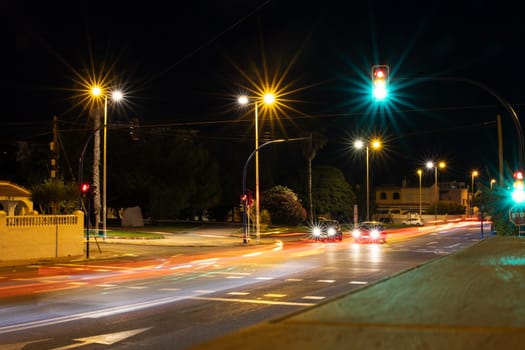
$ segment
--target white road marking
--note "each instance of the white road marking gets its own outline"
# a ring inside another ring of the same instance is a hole
[[[336,281],[334,280],[318,280],[315,282],[326,283],[333,283]]]
[[[229,292],[228,295],[248,295],[251,293],[247,292]]]
[[[212,290],[194,290],[193,293],[205,294],[206,293],[213,293],[217,291]]]
[[[56,348],[51,350],[63,350],[75,348],[90,344],[94,344],[111,345],[118,342],[150,329],[152,327],[144,328],[126,331],[104,334],[88,337],[72,339],[81,343],[77,343]]]
[[[201,297],[191,297],[190,299],[200,300],[217,301],[234,302],[247,303],[262,304],[275,305],[298,306],[312,306],[316,304],[310,303],[302,303],[294,302],[276,301],[259,300],[249,299],[245,299],[223,298]]]
[[[115,287],[118,285],[114,284],[98,284],[95,286],[105,288],[110,288]]]
[[[291,282],[298,282],[303,281],[303,279],[291,278],[290,279],[286,279],[286,281]]]
[[[145,289],[149,288],[145,286],[129,286],[125,288],[139,290]]]
[[[349,284],[353,284],[362,285],[369,283],[365,281],[350,281]]]
[[[274,278],[270,277],[258,277],[255,279],[260,280],[271,280]]]
[[[176,291],[180,290],[180,288],[161,288],[160,291]]]
[[[265,294],[264,297],[273,298],[282,298],[288,296],[285,294],[269,293],[270,294]]]
[[[327,298],[323,296],[305,296],[303,297],[302,298],[302,299],[313,300],[321,300]]]

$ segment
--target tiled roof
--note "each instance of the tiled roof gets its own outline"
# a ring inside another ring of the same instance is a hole
[[[30,197],[32,193],[28,190],[22,187],[6,181],[0,181],[0,198],[9,197]]]

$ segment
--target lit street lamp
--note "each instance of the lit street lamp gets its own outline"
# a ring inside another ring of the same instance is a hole
[[[378,139],[374,139],[370,141],[370,146],[361,140],[356,140],[354,143],[354,147],[357,149],[361,149],[365,146],[366,154],[366,220],[369,221],[370,219],[370,179],[369,171],[370,173],[369,166],[369,146],[374,150],[379,150],[381,147],[381,141]]]
[[[495,179],[491,179],[490,184],[490,188],[491,192],[493,190],[493,186],[496,182],[496,181]]]
[[[91,90],[91,94],[95,97],[104,97],[104,106],[103,129],[103,178],[102,211],[102,226],[104,239],[106,237],[107,229],[107,191],[106,193],[107,185],[107,166],[106,168],[107,160],[107,120],[108,112],[107,114],[108,95],[104,92],[102,88],[98,86],[94,86]],[[117,102],[123,99],[123,92],[116,90],[111,93],[111,99]]]
[[[256,99],[253,104],[254,104],[255,118],[255,165],[255,194],[256,216],[256,236],[258,242],[260,235],[260,209],[259,186],[259,143],[258,120],[258,103]],[[269,105],[273,104],[275,101],[275,96],[271,93],[265,93],[263,97],[263,103]],[[249,102],[249,98],[246,96],[240,96],[238,99],[238,103],[242,105],[247,105]],[[245,239],[245,243],[247,243],[247,239]]]
[[[422,212],[422,172],[423,172],[420,168],[419,170],[418,168],[417,173],[419,177],[419,216],[421,220]]]
[[[437,206],[439,202],[439,197],[438,176],[438,168],[445,168],[446,164],[442,161],[437,164],[431,161],[430,161],[426,163],[426,168],[430,169],[434,168],[435,184],[434,192],[435,204],[435,224],[437,224]]]
[[[472,216],[473,214],[473,208],[474,190],[474,180],[478,175],[478,171],[476,170],[474,170],[471,175],[471,193],[469,205],[470,209],[469,210],[469,216]]]

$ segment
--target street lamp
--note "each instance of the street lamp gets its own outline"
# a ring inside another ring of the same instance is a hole
[[[103,237],[106,238],[107,228],[107,179],[106,181],[107,175],[107,115],[108,95],[104,92],[102,88],[98,86],[94,86],[91,90],[91,94],[95,97],[103,97],[104,99],[103,141],[103,178],[102,211]],[[118,90],[111,91],[111,99],[116,102],[121,101],[124,97],[122,92]]]
[[[256,215],[256,233],[257,241],[259,241],[260,233],[260,211],[259,188],[259,143],[258,120],[258,104],[257,100],[254,100],[255,122],[255,182],[255,193]],[[265,93],[263,96],[263,103],[269,105],[273,104],[275,101],[275,95],[272,93]],[[242,105],[246,105],[250,102],[248,96],[242,96],[238,97],[238,103]]]
[[[373,150],[379,150],[381,147],[381,141],[378,139],[373,139],[365,145],[364,141],[359,139],[354,142],[354,147],[357,149],[361,149],[365,146],[366,156],[366,220],[369,221],[370,219],[370,183],[369,176],[370,178],[369,171],[369,150],[370,146]]]
[[[439,201],[439,197],[438,176],[438,168],[445,168],[446,165],[445,162],[441,161],[437,164],[431,161],[430,161],[426,163],[426,168],[430,169],[434,168],[435,184],[434,192],[435,204],[435,224],[437,224],[437,206]]]
[[[490,188],[491,192],[493,190],[493,186],[496,182],[496,181],[495,179],[491,179],[490,182]]]
[[[422,212],[422,171],[423,173],[422,169],[418,169],[417,172],[417,173],[419,177],[419,216],[421,220]]]
[[[474,188],[474,178],[478,176],[478,171],[476,170],[474,170],[471,175],[471,193],[469,205],[469,215],[471,218],[473,214],[473,210]]]

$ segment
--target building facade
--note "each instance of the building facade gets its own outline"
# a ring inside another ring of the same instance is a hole
[[[463,182],[451,181],[453,182],[446,182],[438,183],[438,189],[437,193],[434,183],[431,187],[408,187],[405,182],[400,186],[388,185],[375,187],[374,210],[374,214],[377,219],[389,214],[398,214],[413,213],[417,214],[424,213],[437,201],[451,201],[467,207],[469,195],[468,189]],[[438,197],[436,199],[436,192]]]

